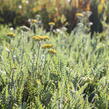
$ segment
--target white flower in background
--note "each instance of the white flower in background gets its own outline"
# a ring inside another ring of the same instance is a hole
[[[15,29],[12,27],[9,29],[12,31]]]
[[[21,9],[22,9],[22,5],[19,5],[18,8]]]
[[[29,1],[27,0],[24,2],[27,4],[29,4]]]
[[[72,0],[67,0],[69,2]]]
[[[60,29],[56,29],[56,32],[60,32],[61,30]]]

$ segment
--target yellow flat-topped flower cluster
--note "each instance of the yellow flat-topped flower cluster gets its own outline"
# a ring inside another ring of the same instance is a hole
[[[56,54],[56,50],[55,49],[51,49],[47,51],[52,54]]]
[[[38,23],[38,20],[34,19],[31,19],[31,23]]]
[[[76,16],[78,17],[82,17],[85,16],[81,13],[76,13]]]
[[[8,35],[6,36],[15,37],[16,35],[14,33],[10,32],[6,34]]]
[[[49,37],[47,36],[33,36],[32,39],[39,41],[49,39]]]
[[[44,44],[40,46],[42,47],[40,48],[45,49],[49,49],[46,51],[50,54],[56,54],[56,50],[54,49],[52,44]],[[33,36],[32,39],[38,41],[44,41],[50,38],[48,37],[50,36],[45,36],[35,35],[37,36]]]
[[[31,23],[37,23],[40,22],[36,19],[28,19],[28,22]]]
[[[51,25],[55,25],[55,23],[54,22],[50,22],[47,24]]]
[[[48,52],[48,53],[52,54],[56,54],[56,50],[54,48],[53,50],[53,45],[51,44],[46,44],[42,45],[42,48],[45,49],[49,49]],[[50,48],[51,48],[51,49],[50,50]]]
[[[46,44],[42,45],[42,48],[46,49],[47,48],[52,48],[54,46],[51,44]]]

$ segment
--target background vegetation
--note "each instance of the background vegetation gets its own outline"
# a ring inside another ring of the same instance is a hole
[[[25,25],[29,26],[28,21],[28,19],[32,18],[36,18],[36,16],[37,14],[41,16],[41,20],[45,29],[48,30],[50,29],[49,25],[47,24],[51,21],[56,23],[55,28],[65,26],[68,28],[68,31],[71,31],[76,25],[78,21],[76,16],[75,16],[77,12],[90,11],[92,12],[92,14],[89,19],[90,21],[94,23],[94,26],[92,26],[93,29],[98,32],[102,30],[101,28],[102,22],[100,21],[105,20],[105,22],[109,22],[109,12],[109,4],[108,0],[43,0],[13,0],[0,0],[0,23],[10,24],[15,27],[19,25]],[[103,18],[104,17],[106,18]]]

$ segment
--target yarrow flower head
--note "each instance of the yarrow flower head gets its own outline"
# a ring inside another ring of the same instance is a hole
[[[56,54],[56,50],[55,49],[51,49],[47,51],[51,54]]]
[[[76,13],[76,16],[78,17],[82,17],[85,16],[81,13]]]
[[[41,81],[39,79],[35,81],[37,82],[36,83],[39,85],[41,85]]]
[[[38,20],[34,19],[29,19],[28,22],[33,23],[38,23]]]
[[[34,19],[32,19],[31,22],[34,23],[38,23],[38,20]]]
[[[8,35],[6,36],[15,37],[16,35],[14,33],[10,32],[6,34]]]
[[[56,24],[54,22],[50,22],[47,24],[52,25],[54,26]]]
[[[32,39],[39,41],[49,39],[49,37],[47,36],[33,36]]]
[[[46,49],[47,48],[52,48],[54,46],[51,44],[46,44],[42,45],[42,48]]]

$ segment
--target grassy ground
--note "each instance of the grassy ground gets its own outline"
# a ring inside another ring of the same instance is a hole
[[[79,29],[75,29],[76,32],[69,34],[65,31],[61,29],[53,34],[50,32],[46,32],[41,28],[37,28],[35,34],[32,30],[24,31],[20,28],[15,30],[11,30],[7,27],[1,27],[0,36],[0,95],[0,108],[3,109],[108,109],[109,107],[109,40],[100,40],[100,34],[95,34],[96,37],[90,38],[90,34],[87,34]]]

